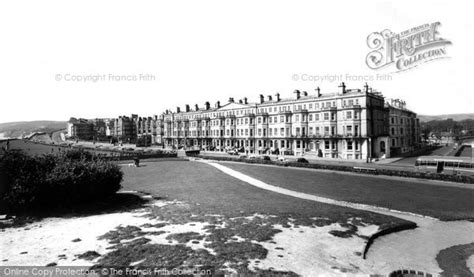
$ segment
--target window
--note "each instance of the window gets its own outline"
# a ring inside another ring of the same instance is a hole
[[[313,127],[309,127],[309,135],[313,135]]]
[[[329,128],[330,127],[326,126],[324,128],[324,135],[329,135]]]
[[[319,114],[315,114],[315,121],[319,121]]]
[[[352,119],[352,111],[347,111],[346,114],[346,118],[348,119]]]
[[[309,121],[313,121],[313,116],[311,113],[309,116]]]
[[[352,141],[348,141],[347,144],[347,150],[353,150],[353,142]]]
[[[329,113],[324,113],[324,120],[329,120]]]
[[[348,135],[352,135],[352,126],[348,126],[346,127],[347,133]]]

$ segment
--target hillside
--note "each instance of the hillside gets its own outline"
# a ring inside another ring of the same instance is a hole
[[[464,114],[452,114],[432,115],[418,115],[418,117],[420,120],[420,122],[426,122],[434,120],[445,120],[449,118],[453,119],[453,121],[461,121],[467,119],[474,119],[474,113],[466,113]]]
[[[62,129],[66,129],[66,121],[25,121],[21,122],[14,122],[0,123],[0,137],[11,138],[16,138],[26,136],[31,134],[35,132],[44,132],[48,133]]]

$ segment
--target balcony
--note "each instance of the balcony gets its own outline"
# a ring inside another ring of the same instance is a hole
[[[357,104],[357,105],[352,104],[354,105],[343,105],[342,108],[347,109],[361,109],[361,105]]]
[[[308,110],[306,109],[302,109],[292,112],[296,114],[297,113],[308,113]]]
[[[337,110],[337,107],[331,107],[333,106],[329,107],[322,107],[321,109],[322,111],[335,110],[333,111]]]

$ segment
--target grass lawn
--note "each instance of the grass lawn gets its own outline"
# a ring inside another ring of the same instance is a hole
[[[123,167],[124,175],[123,190],[133,190],[148,193],[171,200],[175,199],[193,204],[196,212],[218,214],[229,216],[243,216],[257,213],[262,214],[281,215],[295,218],[301,221],[307,221],[312,217],[325,217],[330,218],[332,222],[346,222],[349,217],[361,217],[366,223],[374,223],[379,225],[390,224],[394,222],[401,222],[401,220],[394,218],[368,212],[362,211],[299,199],[260,189],[227,175],[212,167],[201,163],[182,161],[168,162],[159,162],[145,163],[143,167],[135,168]]]
[[[62,147],[53,145],[49,145],[39,144],[18,139],[19,140],[11,140],[9,145],[10,149],[15,149],[22,150],[27,153],[31,155],[38,155],[55,153],[59,152],[59,149],[65,149]],[[2,141],[4,142],[0,142],[0,148],[4,146],[6,145],[6,141]],[[2,150],[0,149],[0,155]]]
[[[167,200],[179,200],[182,204],[152,207],[151,214],[153,218],[173,224],[185,224],[198,221],[209,225],[205,228],[208,233],[205,239],[208,247],[214,251],[216,255],[211,255],[206,251],[192,251],[188,248],[183,248],[181,243],[173,246],[161,245],[149,245],[146,240],[139,239],[125,245],[119,243],[114,247],[114,251],[102,257],[97,266],[128,264],[135,260],[145,259],[142,266],[161,264],[177,266],[188,263],[194,264],[209,265],[213,268],[224,268],[228,264],[239,273],[248,273],[249,259],[263,260],[268,253],[258,242],[271,242],[274,235],[280,232],[274,225],[280,225],[286,228],[294,228],[300,226],[306,226],[314,228],[339,223],[346,231],[329,232],[333,237],[348,238],[361,235],[357,234],[358,227],[374,224],[383,229],[397,225],[411,223],[401,219],[369,212],[299,199],[260,189],[225,174],[213,167],[203,163],[184,161],[163,161],[161,162],[146,162],[140,167],[123,167],[124,174],[123,191],[131,190],[149,194]],[[191,241],[200,236],[195,233],[182,233],[173,239],[184,242]],[[347,250],[357,259],[361,259],[362,247]],[[293,272],[287,272],[283,276],[291,276]],[[116,232],[110,234],[110,237],[118,236]],[[243,240],[231,242],[237,237]],[[262,271],[258,274],[266,274],[270,272]],[[179,254],[169,256],[170,252]]]
[[[418,182],[407,180],[384,178],[361,175],[346,174],[335,172],[326,172],[288,168],[232,163],[222,163],[223,165],[272,185],[278,186],[293,190],[317,195],[334,199],[374,205],[436,217],[444,220],[467,219],[474,219],[474,189],[443,186],[429,184],[430,181]]]

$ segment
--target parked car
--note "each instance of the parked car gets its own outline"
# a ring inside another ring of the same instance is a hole
[[[304,158],[298,158],[296,161],[296,162],[301,163],[309,163],[308,160],[307,160]]]
[[[248,158],[250,160],[258,159],[258,156],[254,154],[255,155],[249,155]]]
[[[286,162],[287,160],[285,157],[281,156],[277,158],[277,161],[282,162]]]
[[[240,153],[235,149],[230,149],[232,150],[228,150],[227,153],[231,155],[237,155]]]
[[[266,156],[263,156],[260,157],[262,160],[269,161],[272,159],[270,157],[265,155]]]

